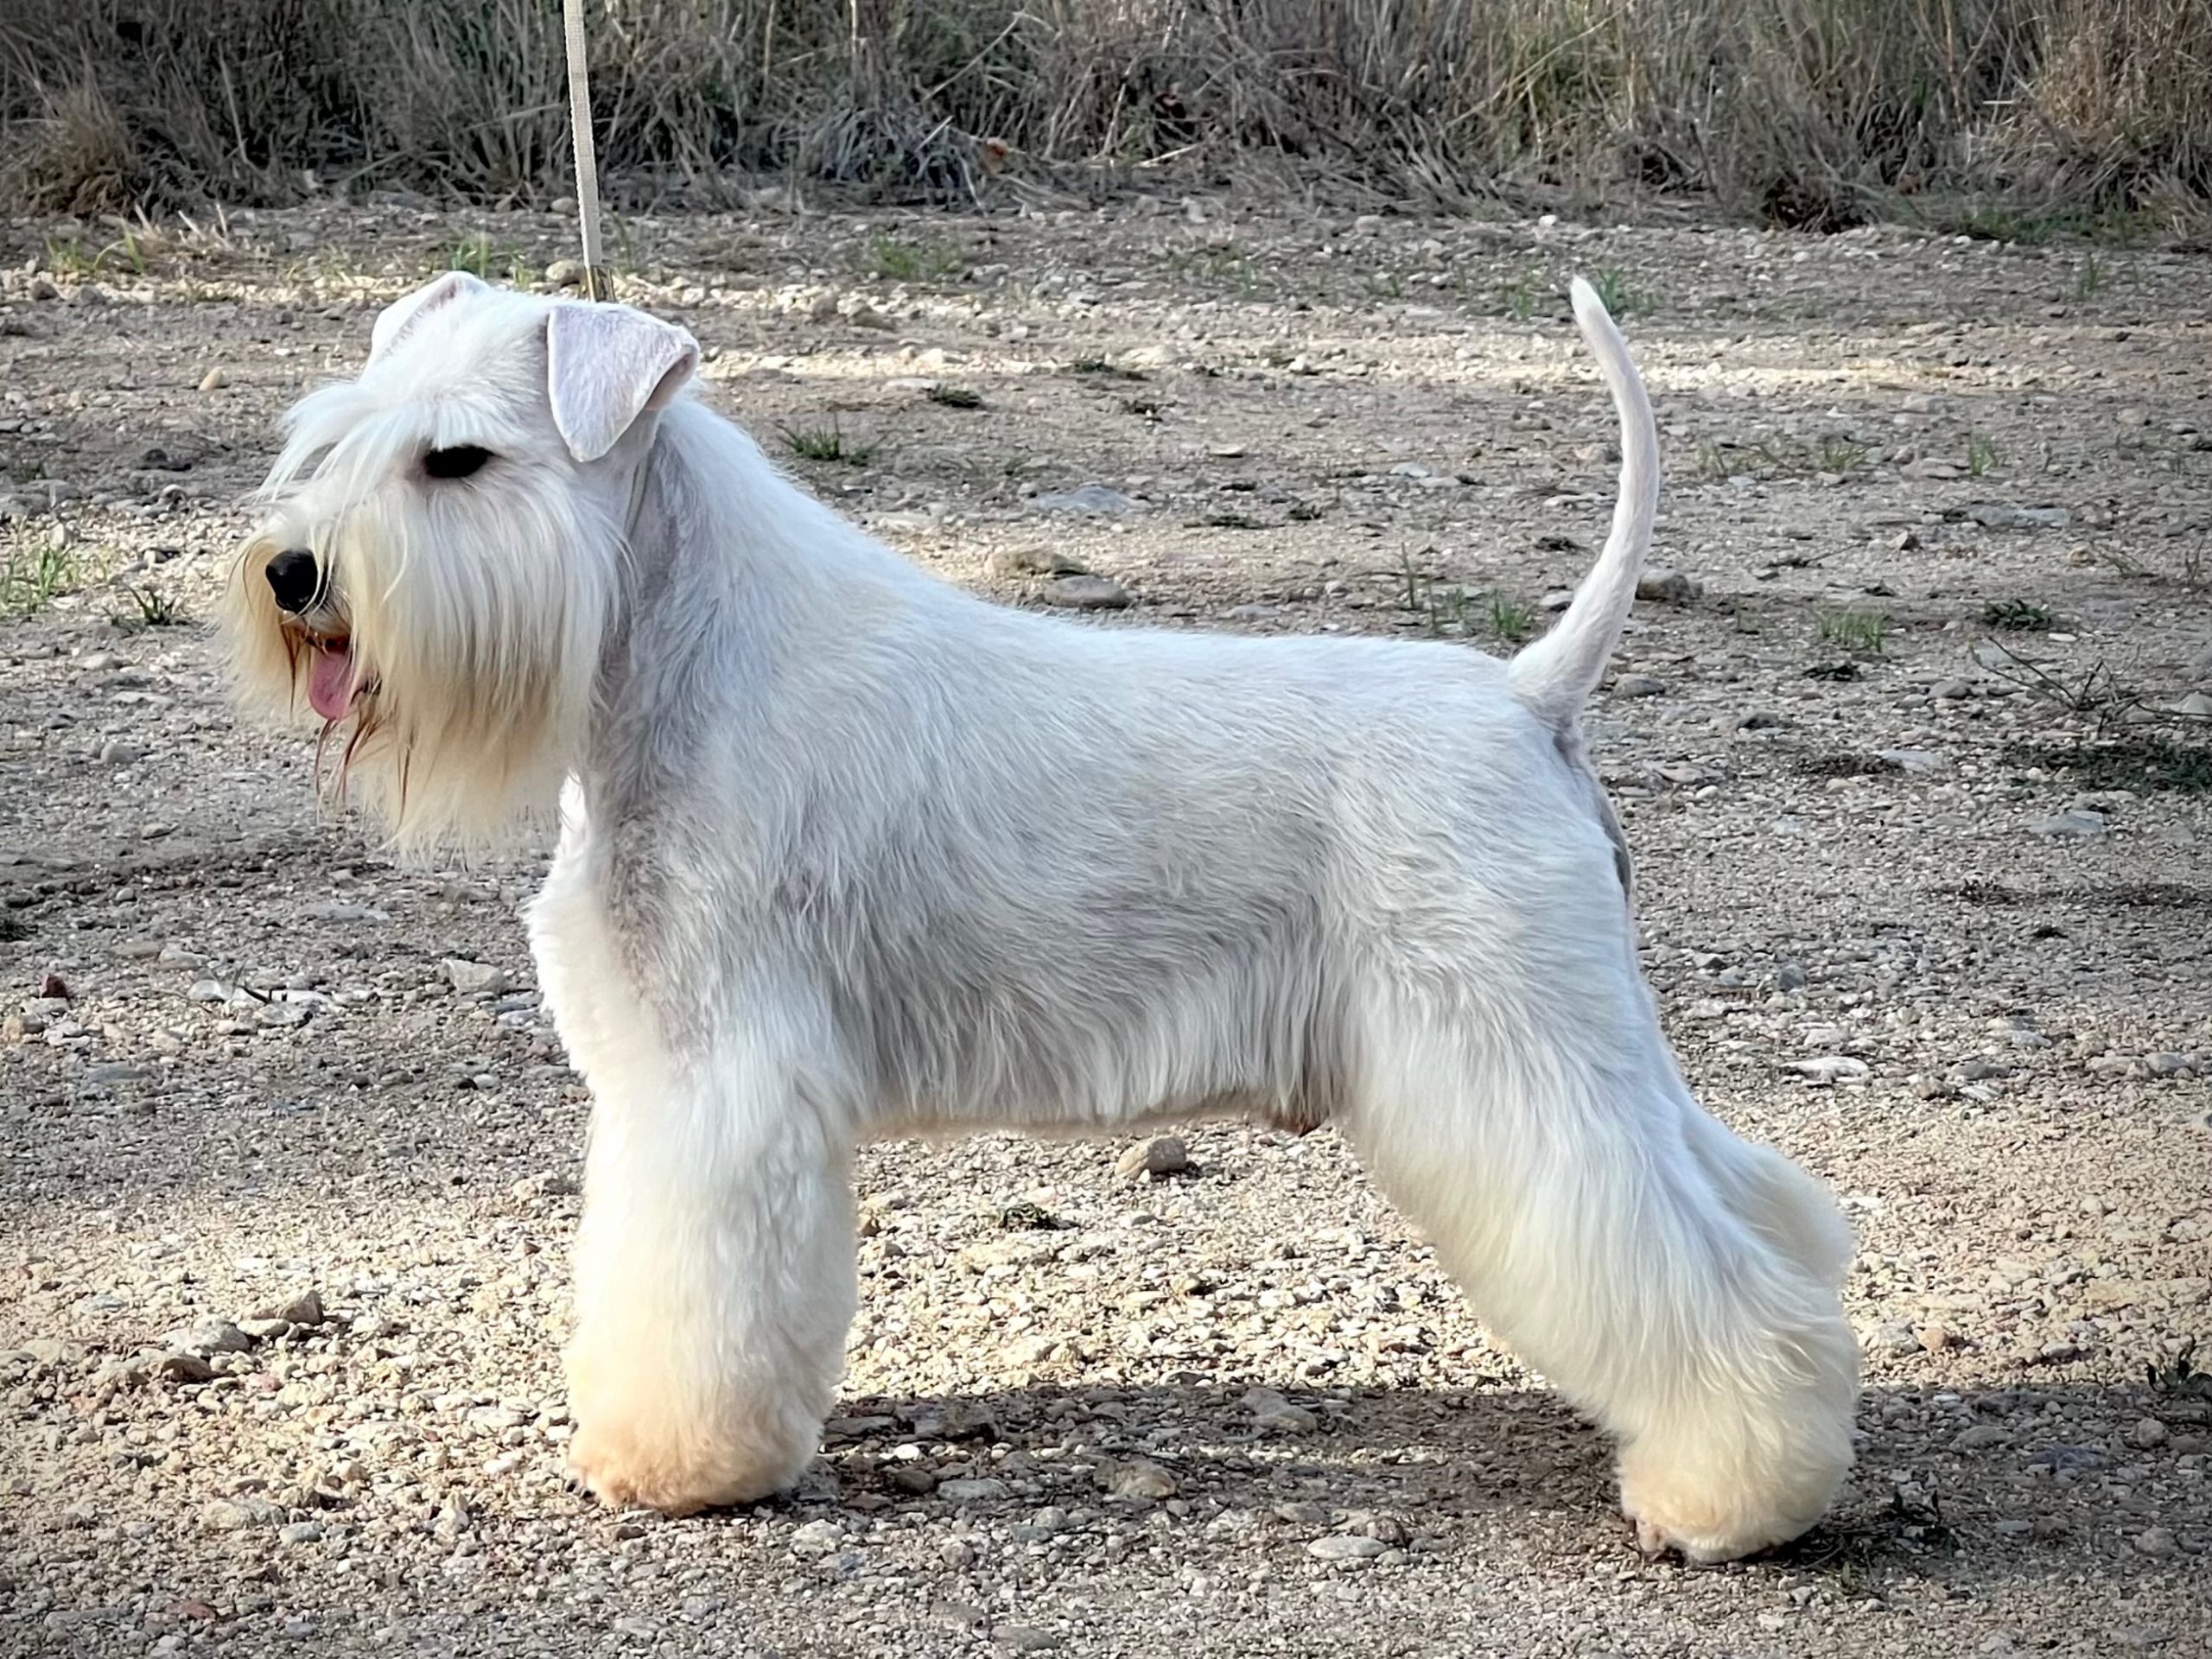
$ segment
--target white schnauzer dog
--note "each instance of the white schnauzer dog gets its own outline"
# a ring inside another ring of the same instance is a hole
[[[1825,1189],[1771,1149],[1743,1141],[1700,1109],[1671,1058],[1637,957],[1624,841],[1579,731],[1635,593],[1659,487],[1656,433],[1642,383],[1605,308],[1579,283],[1573,306],[1623,423],[1620,489],[1609,541],[1559,625],[1507,663],[1454,645],[1097,628],[993,605],[932,579],[812,500],[688,390],[701,357],[688,333],[630,308],[506,292],[453,273],[382,313],[363,372],[299,404],[228,600],[241,690],[281,713],[311,707],[402,850],[479,843],[558,815],[559,851],[529,931],[556,1027],[594,1094],[569,1370],[575,1471],[604,1501],[680,1512],[756,1499],[790,1484],[816,1453],[857,1300],[850,1161],[862,1138],[992,1128],[1103,1132],[1222,1112],[1341,1132],[1503,1339],[1618,1438],[1621,1501],[1645,1549],[1718,1560],[1783,1542],[1819,1518],[1851,1461],[1858,1351],[1838,1302],[1851,1240]]]

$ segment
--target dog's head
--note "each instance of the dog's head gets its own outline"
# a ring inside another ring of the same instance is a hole
[[[587,734],[601,647],[616,611],[623,534],[659,413],[680,393],[699,361],[690,334],[627,308],[544,298],[495,289],[457,272],[443,276],[381,313],[360,377],[311,392],[289,412],[286,443],[264,487],[264,516],[233,570],[226,608],[232,664],[242,698],[288,715],[310,711],[342,745],[334,779],[358,781],[400,846],[481,842],[551,804]]]

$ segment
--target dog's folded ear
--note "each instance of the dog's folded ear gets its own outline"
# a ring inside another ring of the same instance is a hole
[[[627,307],[575,301],[556,306],[548,320],[549,392],[555,424],[577,462],[590,462],[608,453],[640,417],[667,406],[700,363],[700,349],[690,333]]]
[[[463,296],[484,291],[488,285],[464,271],[450,271],[387,307],[378,315],[373,326],[368,362],[372,365],[395,346],[425,315]]]

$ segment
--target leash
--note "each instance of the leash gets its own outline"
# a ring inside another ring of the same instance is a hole
[[[608,289],[603,274],[594,141],[592,131],[582,0],[563,0],[564,29],[576,191],[582,235],[584,271],[583,288],[587,300],[598,301],[608,297]]]

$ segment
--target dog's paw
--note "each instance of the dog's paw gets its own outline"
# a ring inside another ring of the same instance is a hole
[[[580,1425],[568,1452],[570,1476],[610,1509],[646,1508],[675,1516],[757,1501],[788,1484],[797,1471],[679,1437],[661,1436],[650,1442],[632,1434],[589,1423]]]
[[[1735,1560],[1784,1544],[1812,1527],[1826,1504],[1825,1490],[1816,1501],[1785,1502],[1770,1497],[1764,1501],[1736,1486],[1721,1495],[1684,1480],[1637,1473],[1624,1465],[1621,1489],[1621,1511],[1634,1526],[1638,1549],[1649,1558],[1673,1554],[1693,1564],[1707,1565]]]

